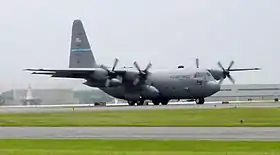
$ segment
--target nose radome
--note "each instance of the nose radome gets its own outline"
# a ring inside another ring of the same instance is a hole
[[[218,83],[214,81],[210,81],[209,83],[208,81],[208,87],[212,90],[210,91],[216,92],[220,91],[221,85]]]

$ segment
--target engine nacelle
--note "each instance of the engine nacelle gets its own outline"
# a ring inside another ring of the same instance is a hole
[[[214,79],[219,80],[224,77],[223,71],[219,70],[209,69],[208,71],[211,73],[214,78]]]
[[[135,71],[128,71],[130,72],[126,72],[124,76],[124,79],[130,81],[136,80],[134,79],[138,77],[139,73]]]
[[[156,98],[159,94],[159,90],[153,86],[148,85],[144,85],[142,88],[141,95],[143,98]]]
[[[109,81],[109,87],[116,87],[121,85],[122,83],[119,79],[113,78],[110,80]]]
[[[106,77],[107,79],[108,73],[106,70],[102,69],[96,69],[98,70],[94,71],[95,72],[91,74],[90,77],[96,80],[104,80]]]
[[[100,82],[87,80],[87,81],[82,84],[84,84],[91,87],[104,87],[104,83]]]

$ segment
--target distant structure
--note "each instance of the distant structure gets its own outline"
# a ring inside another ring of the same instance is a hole
[[[98,102],[114,103],[117,104],[126,103],[126,100],[117,99],[113,97],[108,95],[100,90],[96,89],[81,90],[63,89],[31,89],[31,86],[29,85],[28,89],[13,89],[3,92],[0,96],[0,105],[23,105],[21,104],[30,105],[38,104],[43,105],[48,105],[71,104],[92,104]],[[233,85],[222,85],[221,91],[205,99],[205,100],[209,102],[224,101],[245,101],[268,100],[276,100],[280,99],[280,84],[237,84]],[[175,99],[174,102],[178,102]]]
[[[33,97],[32,89],[30,85],[29,84],[27,91],[26,90],[26,94],[25,98],[24,98],[21,100],[24,106],[25,105],[37,105],[41,103],[41,100],[37,98]]]
[[[238,85],[236,84],[234,85],[222,85],[221,91],[220,91],[212,96],[204,100],[209,101],[244,101],[269,100],[273,100],[277,101],[280,97],[280,84],[242,84]]]

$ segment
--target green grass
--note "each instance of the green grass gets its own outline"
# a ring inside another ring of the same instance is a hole
[[[280,142],[263,142],[241,141],[198,141],[176,140],[162,141],[164,140],[29,140],[20,140],[14,139],[12,140],[0,140],[0,154],[3,155],[93,155],[91,154],[100,155],[142,155],[140,154],[149,155],[193,155],[191,154],[200,155],[265,155],[275,155],[280,154]]]
[[[63,112],[41,113],[16,113],[0,114],[0,126],[256,126],[260,127],[265,126],[280,126],[280,108],[228,108],[226,109],[190,109],[148,110],[115,111],[89,111]],[[242,124],[240,122],[241,118],[246,121]]]

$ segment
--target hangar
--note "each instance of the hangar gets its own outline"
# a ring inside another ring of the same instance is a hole
[[[274,100],[279,98],[280,92],[280,84],[256,84],[240,85],[234,84],[236,85],[222,85],[221,89],[222,90],[210,97],[206,98],[206,101],[239,101],[258,100]]]

